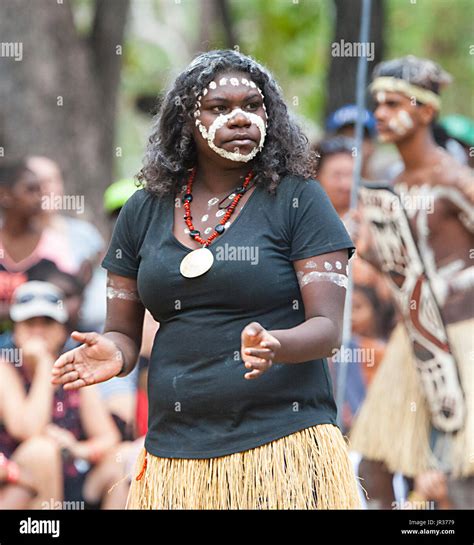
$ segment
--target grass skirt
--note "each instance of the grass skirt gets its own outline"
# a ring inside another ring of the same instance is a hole
[[[355,509],[360,507],[357,485],[343,436],[338,428],[332,425],[318,425],[298,432],[253,449],[217,458],[195,459],[167,458],[153,456],[143,449],[138,457],[127,501],[127,509]]]
[[[411,345],[403,324],[398,324],[394,330],[387,346],[384,358],[369,388],[366,399],[354,423],[350,436],[351,448],[360,453],[368,460],[383,461],[391,472],[400,472],[407,476],[413,477],[426,470],[437,466],[437,462],[430,448],[429,440],[431,427],[429,410],[423,394],[413,358]],[[453,478],[465,477],[474,474],[474,367],[472,359],[473,349],[474,320],[465,320],[447,326],[448,337],[459,364],[462,387],[465,395],[467,414],[464,428],[452,436],[449,464]]]

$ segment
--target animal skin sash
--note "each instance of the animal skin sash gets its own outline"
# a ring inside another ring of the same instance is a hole
[[[450,348],[447,332],[424,265],[414,239],[408,219],[399,196],[392,188],[385,186],[363,185],[359,191],[359,197],[363,206],[363,213],[372,234],[377,254],[404,322],[412,347],[423,390],[430,409],[433,427],[442,432],[455,432],[462,428],[465,415],[465,400],[460,382],[457,362]]]

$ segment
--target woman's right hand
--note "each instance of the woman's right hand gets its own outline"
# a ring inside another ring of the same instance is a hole
[[[122,353],[115,343],[106,337],[95,332],[89,332],[83,333],[75,331],[70,335],[74,339],[84,344],[63,354],[55,362],[52,369],[52,384],[63,385],[65,390],[77,389],[86,386],[103,382],[116,376],[122,368],[123,362]]]

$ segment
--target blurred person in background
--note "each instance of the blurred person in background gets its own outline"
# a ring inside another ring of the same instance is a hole
[[[350,198],[353,179],[354,159],[356,147],[355,139],[343,136],[339,136],[323,140],[314,148],[319,156],[317,171],[317,178],[323,187],[331,201],[339,216],[344,220],[350,209]]]
[[[14,326],[10,345],[4,345],[2,353],[17,355],[16,361],[3,362],[2,403],[4,408],[0,428],[0,451],[13,460],[24,460],[21,454],[26,449],[29,454],[29,440],[37,451],[38,461],[25,466],[31,471],[33,479],[43,474],[48,476],[48,487],[39,479],[34,481],[40,493],[34,500],[36,505],[41,501],[82,501],[82,488],[91,467],[100,461],[119,440],[119,434],[112,419],[103,405],[95,387],[87,388],[80,391],[67,391],[51,384],[51,368],[56,358],[62,353],[68,333],[66,325],[68,317],[63,293],[50,283],[33,281],[24,283],[15,291],[10,311]]]
[[[369,386],[383,357],[386,344],[392,329],[392,315],[390,311],[392,307],[378,297],[377,293],[374,287],[363,284],[354,284],[353,298],[352,303],[352,330],[358,346],[363,349],[367,355],[367,364],[362,367],[365,389]],[[355,414],[359,406],[352,412]]]
[[[105,243],[98,229],[91,223],[82,219],[63,213],[69,211],[78,215],[84,213],[84,195],[65,195],[62,173],[57,163],[47,157],[39,156],[29,156],[27,160],[27,166],[37,177],[41,185],[43,214],[39,217],[41,224],[54,230],[66,238],[68,247],[71,251],[71,255],[75,263],[76,275],[85,286],[91,279],[93,268],[97,265]]]
[[[355,128],[358,116],[358,111],[357,106],[353,104],[349,104],[341,107],[329,115],[326,121],[326,127],[327,139],[337,136],[347,137],[349,139],[355,139]],[[369,180],[373,178],[373,174],[371,170],[371,161],[376,150],[376,122],[372,113],[368,110],[364,110],[363,115],[363,130],[362,153],[363,157],[361,174],[362,178]]]
[[[474,244],[474,180],[472,171],[459,163],[433,140],[432,127],[441,105],[440,90],[452,79],[437,64],[429,60],[409,56],[382,63],[375,68],[371,88],[376,104],[375,114],[379,136],[383,142],[395,144],[404,162],[404,171],[394,180],[394,187],[404,201],[408,219],[436,301],[447,329],[450,345],[457,360],[460,383],[464,394],[466,411],[463,426],[454,434],[444,433],[442,438],[449,447],[443,452],[443,460],[436,460],[432,447],[439,434],[431,423],[431,415],[417,371],[411,343],[403,323],[399,323],[393,332],[382,361],[351,432],[352,447],[365,456],[360,471],[370,496],[378,505],[389,508],[393,499],[391,488],[392,473],[399,472],[412,479],[415,487],[426,472],[443,471],[446,475],[452,505],[463,508],[474,506],[472,487],[474,476],[474,428],[472,403],[474,380],[472,363],[474,272],[471,255]],[[361,255],[381,270],[391,270],[378,255],[372,254],[373,244]]]
[[[9,318],[9,307],[13,291],[20,285],[29,280],[44,280],[46,276],[59,269],[72,275],[79,271],[71,249],[62,235],[51,228],[43,226],[39,219],[43,212],[41,206],[42,192],[40,183],[37,177],[28,167],[24,160],[12,161],[0,158],[0,207],[1,211],[0,244],[0,332],[11,330],[11,322]]]

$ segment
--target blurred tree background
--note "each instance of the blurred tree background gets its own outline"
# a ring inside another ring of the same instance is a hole
[[[90,156],[82,163],[62,150],[64,136],[59,135],[54,154],[51,147],[38,145],[38,138],[12,138],[10,145],[17,145],[22,153],[48,153],[62,164],[65,171],[66,187],[69,192],[85,192],[89,200],[91,191],[97,197],[114,178],[133,176],[139,169],[151,122],[151,115],[168,84],[189,62],[196,53],[213,48],[231,47],[253,56],[271,70],[280,84],[292,112],[297,115],[311,139],[319,137],[327,111],[354,97],[354,81],[357,58],[331,58],[331,42],[340,40],[353,41],[358,37],[360,0],[128,0],[106,0],[1,0],[0,19],[10,35],[4,41],[18,41],[27,27],[25,8],[32,11],[29,24],[35,25],[34,9],[54,10],[56,4],[63,4],[72,17],[46,24],[42,31],[58,36],[55,43],[66,50],[53,57],[51,53],[41,55],[41,47],[33,59],[38,71],[47,72],[52,62],[65,65],[59,68],[74,80],[76,72],[85,71],[80,56],[68,56],[68,48],[88,47],[86,54],[96,60],[92,73],[79,79],[84,97],[101,94],[101,100],[83,116],[83,134],[67,134],[74,142],[86,137],[91,123],[102,124],[102,136],[92,131],[89,146],[82,147]],[[460,113],[473,117],[474,49],[471,43],[474,2],[470,0],[373,0],[371,39],[375,44],[375,61],[410,54],[436,59],[454,78],[454,84],[444,92],[443,113]],[[4,100],[0,130],[0,147],[9,142],[5,130],[29,131],[14,108],[6,106]],[[25,73],[25,67],[15,67],[16,72],[5,70],[1,77],[13,78],[7,89],[30,85],[32,93],[42,94],[34,87],[45,83]],[[122,63],[120,78],[113,75],[114,84],[104,87],[108,57],[115,67]],[[97,28],[99,8],[113,10],[121,4],[122,16],[101,15],[102,26]],[[119,31],[112,34],[108,24],[120,24],[125,23],[124,38]],[[63,116],[64,125],[82,117],[76,111],[82,103],[78,97],[75,112],[76,118]],[[100,197],[90,204],[94,217],[100,212]],[[116,106],[117,115],[113,124],[109,114],[102,118],[100,108],[109,113]],[[80,175],[71,175],[71,170],[84,163]],[[23,17],[15,18],[15,9],[23,10]],[[71,69],[71,61],[79,57],[78,66]],[[54,96],[62,94],[60,89],[50,89]],[[81,177],[88,176],[88,182],[81,184]],[[42,123],[47,124],[48,116],[42,116]],[[74,32],[78,40],[68,39]],[[48,133],[48,126],[42,126],[44,133]],[[104,51],[107,39],[112,40]],[[42,108],[37,101],[33,108]],[[22,105],[29,108],[27,99]]]

